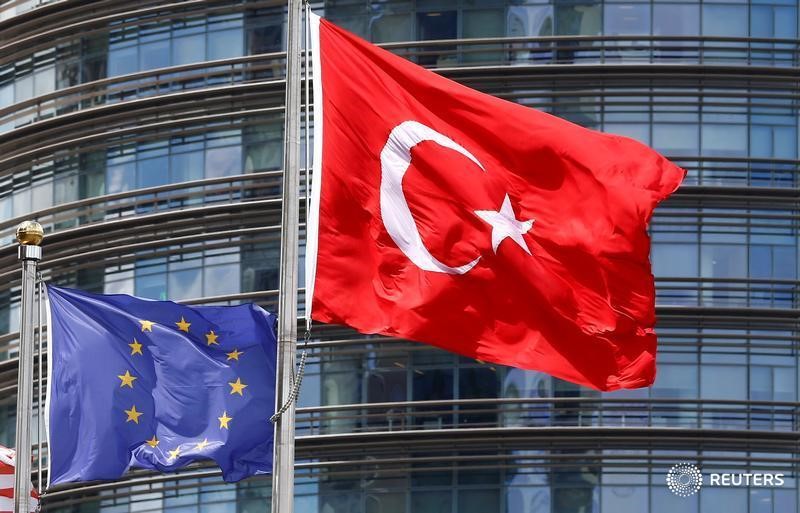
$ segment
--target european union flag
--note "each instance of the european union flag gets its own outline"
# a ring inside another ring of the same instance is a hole
[[[76,481],[120,478],[130,466],[169,472],[201,460],[213,460],[221,467],[225,481],[234,482],[254,474],[271,472],[273,456],[273,426],[268,420],[275,410],[275,371],[277,348],[274,316],[253,304],[228,307],[190,307],[166,301],[152,301],[124,295],[101,295],[48,285],[49,308],[50,362],[48,401],[50,464],[50,485]]]

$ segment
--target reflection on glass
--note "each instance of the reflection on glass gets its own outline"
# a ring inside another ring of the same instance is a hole
[[[454,39],[457,37],[457,11],[441,11],[437,12],[417,13],[417,40],[431,40]],[[456,47],[443,47],[421,47],[423,54],[418,56],[418,63],[421,65],[435,65],[440,66],[445,65],[445,61],[451,61],[456,62],[452,52]],[[448,52],[440,54],[436,52]]]
[[[411,511],[417,513],[439,513],[452,511],[452,493],[448,490],[444,491],[414,491],[411,495]]]
[[[507,8],[507,35],[511,37],[538,36],[548,36],[553,34],[553,6],[528,6],[512,5]]]
[[[652,130],[654,148],[667,156],[686,156],[695,155],[698,153],[699,127],[695,124],[674,124],[654,123]]]
[[[505,11],[498,9],[483,9],[477,10],[462,11],[462,38],[471,38],[500,37],[505,35]],[[484,63],[500,62],[503,58],[503,52],[484,52],[476,51],[486,47],[471,45],[462,49],[463,53],[462,58],[463,62]]]
[[[413,400],[417,401],[428,400],[447,400],[453,398],[453,369],[415,369],[412,382]],[[415,423],[425,427],[437,429],[452,425],[452,415],[436,413],[416,416]],[[441,411],[441,408],[420,408],[416,411],[421,413],[434,410]]]
[[[0,87],[0,108],[8,106],[14,103],[14,83],[9,83]]]
[[[243,39],[242,29],[233,29],[211,32],[208,35],[207,46],[208,60],[215,60],[236,57],[242,55]]]
[[[797,37],[797,7],[764,5],[752,5],[750,8],[750,36],[758,38],[769,38],[788,39]]]
[[[169,292],[169,298],[174,301],[197,298],[203,297],[202,284],[202,274],[199,268],[188,269],[177,271],[171,271],[169,274],[168,284]]]
[[[383,42],[404,41],[408,41],[412,39],[412,33],[413,19],[411,15],[407,13],[401,14],[394,14],[382,13],[370,19],[370,32],[372,41],[378,43]]]
[[[747,127],[744,125],[726,124],[704,123],[702,127],[701,138],[701,151],[703,156],[747,156]]]
[[[241,147],[237,146],[227,147],[215,148],[207,150],[205,156],[205,174],[206,178],[212,178],[240,174],[242,169],[241,154]]]
[[[170,176],[171,182],[176,183],[202,179],[204,176],[204,152],[198,151],[196,152],[173,154],[170,158]]]
[[[153,187],[165,184],[169,182],[169,160],[167,156],[141,160],[137,161],[137,188],[142,188]]]
[[[675,4],[666,4],[658,2],[653,5],[653,35],[674,36],[694,36],[699,34],[700,30],[700,26],[699,5]]]
[[[166,67],[170,66],[170,51],[169,40],[162,40],[153,42],[141,44],[139,48],[139,70],[141,71]]]
[[[163,273],[149,274],[141,274],[137,271],[135,282],[135,295],[140,297],[159,300],[164,300],[168,299],[167,294],[165,275]],[[153,272],[155,270],[143,270],[142,272]]]
[[[702,33],[706,36],[735,36],[744,37],[748,36],[747,14],[747,6],[743,5],[728,5],[704,4],[702,15]]]
[[[651,388],[651,396],[655,398],[669,398],[673,399],[690,398],[696,398],[698,390],[697,366],[692,364],[661,364],[654,383]]]
[[[739,278],[747,276],[747,246],[740,244],[703,244],[701,247],[700,257],[701,265],[701,276],[711,278]]]
[[[108,55],[108,75],[112,77],[132,73],[138,71],[138,46],[128,46],[126,47],[110,47]]]
[[[206,39],[204,34],[196,34],[173,39],[171,50],[172,52],[172,65],[176,66],[186,64],[203,61],[206,56]]]
[[[650,34],[650,6],[647,4],[606,4],[604,10],[604,35],[629,35]]]
[[[225,264],[227,265],[209,266],[204,267],[204,285],[203,296],[209,296],[235,294],[240,291],[240,269],[239,264]]]
[[[556,35],[599,35],[602,31],[602,14],[599,5],[587,2],[586,4],[570,5],[556,5],[555,18]]]
[[[499,507],[499,490],[495,489],[487,490],[459,490],[458,497],[458,509],[459,513],[485,513],[489,511],[497,511]]]
[[[131,190],[135,188],[136,178],[136,165],[132,162],[124,164],[109,166],[106,172],[106,193],[109,194]]]

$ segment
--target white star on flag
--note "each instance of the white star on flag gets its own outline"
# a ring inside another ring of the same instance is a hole
[[[479,210],[474,213],[484,221],[492,226],[492,246],[496,255],[499,244],[506,238],[510,238],[520,246],[526,253],[531,254],[530,250],[522,236],[530,230],[534,222],[534,219],[523,221],[517,220],[513,210],[509,196],[506,194],[499,212],[490,210],[485,211]]]

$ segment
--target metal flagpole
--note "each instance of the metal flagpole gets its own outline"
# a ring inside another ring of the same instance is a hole
[[[42,254],[40,244],[43,237],[43,230],[39,222],[27,221],[20,224],[15,234],[19,243],[18,257],[22,264],[22,284],[19,353],[16,424],[16,456],[14,498],[14,513],[28,513],[31,490],[31,439],[30,432],[32,412],[34,347],[34,297],[38,263]]]
[[[292,395],[297,337],[297,289],[299,220],[300,101],[301,84],[300,77],[301,25],[302,0],[288,0],[286,63],[285,130],[280,270],[278,316],[278,352],[276,368],[276,411],[284,411],[277,417],[275,428],[271,513],[292,513],[294,489],[294,445],[295,409]]]

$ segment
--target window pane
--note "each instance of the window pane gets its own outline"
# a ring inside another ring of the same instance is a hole
[[[78,176],[74,174],[73,175],[60,177],[54,181],[54,201],[56,205],[78,200]]]
[[[167,67],[170,65],[170,52],[168,39],[144,44],[140,45],[139,58],[140,59],[139,66],[139,70],[146,70]]]
[[[241,154],[241,147],[237,146],[226,147],[210,149],[206,151],[205,160],[205,176],[208,178],[237,175],[241,173],[242,169]]]
[[[708,123],[703,125],[702,130],[702,154],[706,156],[745,156],[747,153],[747,127],[728,124],[714,124]]]
[[[109,194],[132,190],[135,188],[136,178],[136,167],[134,162],[108,167],[106,174],[106,193]]]
[[[556,35],[599,35],[601,32],[601,13],[599,5],[574,5],[570,6],[556,6]]]
[[[665,486],[653,486],[651,489],[651,502],[652,506],[651,513],[698,513],[698,502],[699,498],[695,496],[688,498],[681,497],[673,493]]]
[[[508,6],[507,25],[508,36],[514,37],[527,36],[547,36],[552,35],[554,29],[553,24],[553,6]]]
[[[797,158],[798,153],[797,148],[797,129],[794,127],[774,127],[773,132],[774,143],[773,144],[773,156],[777,158],[793,159]]]
[[[166,287],[166,277],[165,273],[160,273],[143,275],[139,275],[137,270],[137,275],[135,279],[135,294],[140,297],[161,300],[167,300]]]
[[[671,243],[653,243],[651,250],[651,257],[653,273],[656,277],[698,277],[698,261],[697,244],[681,244],[669,242]]]
[[[710,36],[740,36],[744,37],[748,36],[747,11],[747,6],[714,5],[703,5],[702,21],[703,35]]]
[[[604,35],[612,35],[650,34],[650,6],[643,4],[606,4],[604,15]]]
[[[137,46],[129,46],[124,48],[110,48],[108,56],[108,75],[112,77],[136,72],[138,69],[138,50]]]
[[[137,172],[138,188],[154,187],[168,183],[169,176],[168,157],[157,157],[159,158],[147,159],[138,161],[137,166]]]
[[[486,10],[464,11],[462,21],[462,38],[499,37],[505,35],[505,16],[504,11],[493,9],[491,10]],[[466,62],[498,62],[503,60],[504,52],[470,52],[463,54],[462,59]],[[471,50],[477,50],[480,46],[472,46]]]
[[[652,397],[657,398],[693,398],[697,397],[697,366],[693,365],[667,364],[661,364],[654,383],[652,387]]]
[[[228,265],[206,267],[204,270],[204,296],[208,296],[234,294],[240,292],[240,271],[239,264],[226,264]]]
[[[798,25],[797,20],[797,8],[793,7],[774,7],[774,38],[796,38],[797,36]]]
[[[12,83],[7,84],[7,85],[0,87],[0,108],[8,106],[14,103],[14,84]]]
[[[413,491],[411,494],[411,511],[415,513],[435,513],[450,512],[452,509],[452,494],[450,490],[444,491]]]
[[[653,145],[657,150],[662,152],[669,156],[687,156],[696,155],[698,151],[699,130],[697,125],[691,124],[653,124]]]
[[[620,512],[643,512],[648,511],[648,488],[640,486],[636,487],[630,486],[604,486],[601,493],[602,499],[601,511]]]
[[[31,203],[30,207],[31,211],[36,211],[53,206],[53,182],[48,180],[37,183],[31,188]]]
[[[456,11],[444,11],[442,12],[429,12],[417,14],[417,40],[425,40],[453,39],[457,37],[457,16]],[[422,47],[423,51],[432,53],[424,55],[420,55],[417,59],[420,65],[436,65],[440,66],[452,63],[455,63],[454,47]]]
[[[377,42],[408,41],[412,39],[412,18],[410,14],[382,14],[371,22],[372,41]]]
[[[452,39],[457,38],[457,15],[456,11],[441,11],[435,12],[418,13],[417,17],[418,27],[418,40],[425,40]]]
[[[779,401],[796,401],[796,374],[794,368],[775,367],[773,370],[773,385],[774,395],[772,400]]]
[[[282,50],[283,42],[283,34],[282,25],[271,25],[273,26],[257,27],[248,31],[248,54],[252,55],[256,54],[274,52]]]
[[[698,35],[700,26],[699,5],[654,4],[653,9],[653,35],[665,35],[688,36]]]
[[[243,35],[241,29],[228,30],[213,32],[208,34],[208,59],[213,60],[237,57],[242,55]]]
[[[773,262],[772,266],[773,270],[772,277],[783,279],[795,279],[797,276],[797,248],[790,246],[775,246],[773,249]]]
[[[482,10],[475,10],[463,11],[462,34],[462,38],[499,37],[505,35],[505,16],[503,10],[495,9],[486,9]]]
[[[746,367],[742,366],[725,366],[705,363],[702,367],[701,374],[701,397],[704,399],[722,399],[741,400],[747,397],[746,383],[747,385]]]
[[[186,182],[186,181],[202,179],[204,175],[204,152],[192,152],[190,153],[184,153],[170,156],[171,176],[171,181],[174,183]]]
[[[635,139],[645,144],[649,144],[650,140],[650,124],[624,123],[605,123],[603,132],[611,133],[628,137]]]
[[[169,274],[169,300],[175,300],[192,299],[202,297],[202,279],[201,270],[199,269],[189,269],[178,271],[171,271]]]
[[[750,249],[749,270],[749,276],[752,278],[768,278],[772,276],[772,246],[751,245]]]
[[[772,131],[771,127],[765,126],[751,126],[750,133],[750,157],[756,157],[767,158],[772,156]]]
[[[491,511],[499,511],[500,507],[499,490],[459,490],[458,495],[458,509],[459,513],[485,513]]]
[[[748,507],[748,488],[744,487],[739,488],[731,487],[704,487],[701,494],[699,493],[701,505],[700,511],[718,511],[728,513],[747,513]]]
[[[715,278],[742,278],[747,276],[747,247],[743,245],[704,244],[701,249],[701,274],[704,277]]]
[[[35,75],[35,95],[38,96],[54,91],[55,87],[55,67],[51,66],[39,71]]]
[[[20,102],[32,98],[34,95],[34,83],[32,74],[28,74],[15,80],[14,85],[15,85],[14,102]],[[17,123],[18,127],[21,123]]]
[[[205,34],[196,34],[190,36],[175,38],[172,45],[172,61],[173,65],[179,65],[204,61],[206,53],[206,45]]]

